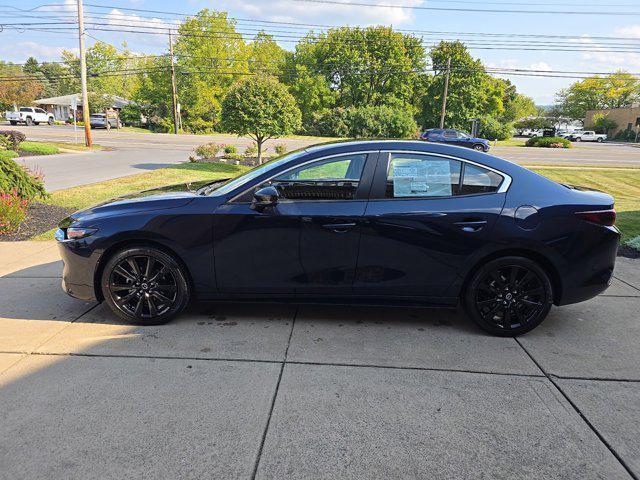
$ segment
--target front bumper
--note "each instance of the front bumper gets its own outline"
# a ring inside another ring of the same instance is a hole
[[[74,241],[58,241],[58,247],[64,266],[62,276],[62,289],[69,295],[75,298],[87,301],[96,301],[96,289],[94,283],[94,278],[97,266],[100,259],[100,254],[88,247],[87,242],[82,239]]]

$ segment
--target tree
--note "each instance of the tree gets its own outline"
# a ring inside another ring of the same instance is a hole
[[[594,130],[598,131],[598,133],[603,133],[608,134],[610,130],[616,129],[618,126],[617,122],[609,117],[609,115],[605,113],[595,113],[592,118],[592,122]]]
[[[225,96],[222,103],[221,122],[227,131],[241,135],[248,135],[256,142],[258,149],[258,163],[262,163],[262,146],[266,140],[280,136],[290,134],[300,128],[301,122],[301,114],[292,95],[288,92],[286,86],[282,84],[272,77],[265,77],[253,76],[238,82]]]
[[[248,73],[248,49],[241,35],[236,30],[234,20],[229,19],[226,12],[219,12],[203,9],[194,16],[187,19],[181,24],[174,48],[178,75],[178,94],[186,123],[193,119],[208,121],[212,128],[219,119],[221,101],[238,77],[236,76]]]
[[[106,109],[112,108],[113,104],[113,100],[112,96],[98,93],[90,92],[88,95],[88,99],[89,103],[90,113],[104,113]]]
[[[390,27],[381,27],[361,28],[334,28],[322,33],[311,33],[299,41],[293,56],[293,65],[288,64],[288,69],[298,69],[304,73],[301,79],[296,76],[285,78],[297,95],[304,94],[304,89],[295,85],[300,81],[320,87],[319,79],[324,83],[324,88],[316,88],[316,92],[323,92],[321,96],[335,104],[324,107],[340,106],[344,108],[386,105],[409,108],[414,104],[416,82],[425,65],[425,55],[420,38],[394,31]],[[304,110],[303,115],[307,119],[311,112]],[[335,96],[326,95],[327,90],[335,92]],[[316,80],[310,81],[314,76],[320,77]]]
[[[277,74],[284,67],[286,51],[274,41],[272,36],[262,31],[260,31],[248,46],[248,52],[249,56],[248,60],[249,71],[270,74]]]
[[[618,108],[628,106],[635,102],[640,101],[640,78],[624,72],[618,72],[602,77],[596,75],[574,83],[569,87],[560,91],[555,100],[561,107],[564,116],[574,119],[584,119],[587,110]]]
[[[468,129],[470,119],[488,117],[501,118],[505,111],[504,100],[508,85],[506,81],[492,77],[486,73],[480,60],[472,58],[465,45],[459,41],[449,42],[442,41],[431,49],[429,53],[434,71],[433,77],[425,89],[418,118],[419,122],[427,128],[439,125],[447,62],[451,59],[451,65],[445,122],[445,127],[452,128]]]
[[[2,76],[0,92],[0,109],[4,110],[11,109],[15,106],[30,105],[34,100],[40,96],[43,90],[43,86],[40,81],[25,74],[20,66],[0,62],[0,76]]]

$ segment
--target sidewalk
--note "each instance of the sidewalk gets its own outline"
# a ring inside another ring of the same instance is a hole
[[[488,337],[455,312],[422,309],[232,304],[195,306],[166,326],[143,327],[121,324],[105,307],[68,298],[60,289],[61,265],[54,242],[0,243],[0,478],[296,478],[511,478],[626,479],[640,476],[640,261],[619,258],[612,287],[604,294],[586,303],[553,309],[548,319],[534,331],[517,339]]]

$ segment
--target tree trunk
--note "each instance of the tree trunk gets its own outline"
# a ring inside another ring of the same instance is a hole
[[[262,146],[263,140],[261,137],[257,137],[257,141],[256,141],[258,153],[257,151],[258,163],[260,166],[262,163]]]

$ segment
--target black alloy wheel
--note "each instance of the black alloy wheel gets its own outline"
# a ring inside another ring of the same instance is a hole
[[[102,277],[102,289],[105,300],[113,311],[121,318],[131,323],[148,325],[165,323],[178,314],[186,307],[189,297],[189,287],[182,269],[175,259],[161,250],[150,247],[137,247],[124,250],[111,257],[104,269]]]
[[[538,264],[529,259],[521,257],[504,257],[490,262],[478,270],[472,279],[465,294],[465,308],[473,320],[482,328],[491,333],[502,336],[512,336],[524,333],[534,328],[542,322],[549,312],[552,302],[552,290],[550,281],[546,273]]]

